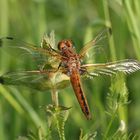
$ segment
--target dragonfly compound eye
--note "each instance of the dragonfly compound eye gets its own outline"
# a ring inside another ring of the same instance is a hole
[[[58,44],[58,49],[61,50],[62,50],[63,46],[63,41],[60,41]]]
[[[58,49],[61,50],[65,49],[66,48],[72,48],[73,46],[73,45],[72,41],[67,39],[68,40],[63,40],[58,43]]]
[[[58,48],[59,50],[63,50],[65,47],[66,49],[66,47],[65,43],[61,41],[61,42],[58,43]]]

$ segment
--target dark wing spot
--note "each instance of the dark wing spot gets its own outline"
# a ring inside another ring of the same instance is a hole
[[[8,39],[9,40],[13,40],[15,38],[11,37],[3,37],[5,38],[1,38],[0,41],[0,47],[4,46],[3,45],[3,40]]]
[[[14,40],[13,39],[15,38],[11,37],[6,37],[6,39]]]
[[[4,80],[1,76],[0,78],[0,83],[3,84],[4,84]]]

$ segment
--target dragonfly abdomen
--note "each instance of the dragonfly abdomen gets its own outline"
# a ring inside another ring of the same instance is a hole
[[[78,69],[72,69],[71,71],[70,80],[76,96],[83,112],[85,115],[87,119],[91,119],[91,117],[90,110],[88,105],[87,100],[81,86],[80,78],[79,73],[77,70]]]

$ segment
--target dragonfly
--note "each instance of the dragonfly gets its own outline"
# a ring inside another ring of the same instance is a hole
[[[44,35],[41,42],[41,45],[39,46],[28,43],[12,37],[4,37],[0,38],[0,48],[8,47],[14,49],[20,49],[23,54],[23,58],[25,53],[31,56],[37,65],[37,68],[33,70],[27,70],[11,72],[8,72],[0,76],[0,83],[10,85],[22,85],[37,89],[42,91],[54,88],[58,89],[62,89],[71,84],[73,89],[82,111],[85,116],[88,120],[92,118],[89,106],[81,82],[81,78],[85,77],[87,78],[100,76],[107,75],[111,76],[118,73],[118,72],[122,72],[126,74],[129,74],[134,72],[140,70],[140,62],[134,59],[127,59],[111,62],[103,63],[87,64],[82,62],[91,48],[94,50],[100,46],[99,43],[103,38],[105,38],[109,31],[109,29],[105,29],[96,36],[95,38],[84,45],[79,53],[76,52],[75,47],[73,41],[69,39],[65,39],[60,41],[57,46],[58,49],[55,49],[55,41],[54,32],[51,32],[50,35]],[[53,75],[55,75],[55,80],[50,78]]]

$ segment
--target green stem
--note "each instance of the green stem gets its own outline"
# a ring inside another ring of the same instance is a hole
[[[117,108],[112,116],[106,131],[104,136],[104,140],[106,140],[111,127],[114,120],[117,112],[118,110]]]
[[[52,102],[55,106],[58,106],[59,105],[58,96],[58,91],[54,88],[51,90]]]
[[[140,38],[139,26],[138,21],[136,17],[136,16],[138,17],[137,13],[138,15],[138,12],[136,11],[134,12],[132,5],[130,1],[124,0],[123,3],[124,9],[125,7],[125,13],[126,19],[129,29],[130,30],[133,43],[134,50],[136,55],[139,60],[140,60],[140,54],[139,56],[140,48],[140,42],[139,38]],[[137,7],[139,5],[138,3]]]
[[[112,28],[110,17],[108,5],[107,0],[102,0],[104,13],[105,19],[105,25],[111,27]],[[116,59],[116,54],[114,40],[113,34],[112,34],[109,41],[110,50],[111,56],[111,58],[114,62]]]

